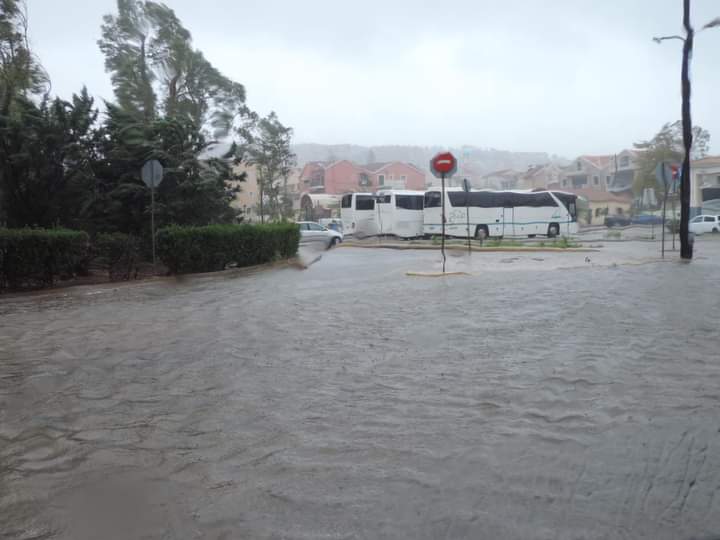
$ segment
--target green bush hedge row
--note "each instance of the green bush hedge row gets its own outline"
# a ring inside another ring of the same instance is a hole
[[[278,223],[262,225],[214,225],[199,227],[184,227],[174,226],[159,230],[157,234],[157,251],[159,257],[172,273],[206,272],[224,270],[230,263],[242,267],[269,262],[277,258],[288,258],[294,256],[297,252],[300,236],[298,225],[291,223]]]
[[[61,229],[44,230],[40,229],[8,229],[0,228],[0,289],[45,286],[51,286],[57,276],[65,277],[87,273],[91,256],[89,238],[86,232]]]
[[[140,257],[140,250],[141,244],[139,238],[122,233],[99,234],[94,243],[96,259],[95,262],[107,270],[110,281],[118,280],[127,280],[137,274]]]

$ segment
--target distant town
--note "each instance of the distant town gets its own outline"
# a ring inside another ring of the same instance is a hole
[[[586,225],[603,225],[607,216],[625,215],[642,206],[641,196],[632,191],[639,169],[638,157],[641,150],[623,149],[611,155],[582,155],[570,160],[539,152],[511,152],[471,147],[452,149],[459,160],[458,172],[448,182],[448,187],[459,186],[465,178],[476,189],[515,190],[558,190],[577,194],[587,201],[589,210],[580,220]],[[374,192],[381,189],[425,190],[439,185],[439,180],[431,175],[428,166],[429,160],[439,147],[392,146],[371,148],[352,145],[301,144],[293,147],[298,163],[288,177],[286,188],[293,202],[293,210],[298,218],[312,220],[337,216],[341,195],[350,192]],[[720,156],[697,159],[692,162],[691,213],[696,215],[720,198]],[[240,189],[233,204],[240,211],[244,221],[258,221],[259,191],[255,167],[242,164],[237,171],[246,173],[245,181],[238,183]]]

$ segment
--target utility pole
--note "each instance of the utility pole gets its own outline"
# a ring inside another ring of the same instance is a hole
[[[680,187],[681,217],[680,222],[680,240],[681,258],[691,260],[693,255],[693,247],[689,235],[691,172],[690,162],[693,139],[691,112],[691,83],[689,75],[693,49],[695,33],[690,20],[691,0],[683,0],[683,26],[686,34],[684,38],[677,35],[658,37],[652,38],[655,42],[660,43],[665,40],[676,39],[683,41],[683,50],[681,74],[682,108],[682,121],[684,156],[682,168]],[[701,31],[707,29],[720,26],[720,17],[717,17],[702,27]]]
[[[691,84],[689,76],[689,70],[694,42],[694,31],[690,22],[690,0],[684,0],[683,24],[686,34],[683,47],[683,54],[681,78],[682,82],[682,118],[683,144],[685,153],[682,168],[681,191],[681,217],[680,230],[681,258],[691,260],[693,255],[693,247],[689,237],[690,201],[691,179],[690,164],[692,144],[691,95]]]

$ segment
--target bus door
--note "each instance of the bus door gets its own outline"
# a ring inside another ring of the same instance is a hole
[[[503,207],[503,236],[514,236],[514,207]]]

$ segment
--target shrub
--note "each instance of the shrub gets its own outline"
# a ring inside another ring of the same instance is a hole
[[[567,237],[564,236],[559,239],[555,239],[553,242],[553,247],[556,247],[564,249],[571,248],[576,248],[580,246],[580,244],[574,241]]]
[[[51,286],[57,276],[64,277],[87,273],[87,267],[90,259],[89,238],[85,232],[62,229],[0,229],[0,289],[42,286]]]
[[[111,234],[99,234],[95,242],[95,245],[98,261],[107,271],[110,280],[128,280],[132,275],[137,273],[137,266],[140,256],[140,241],[137,237],[121,233],[113,233]]]
[[[241,267],[265,263],[278,258],[289,258],[297,253],[300,235],[297,225],[292,223],[277,223],[264,225],[213,225],[201,227],[188,227],[172,226],[157,231],[157,254],[172,273],[184,273],[218,271],[225,269],[230,263]]]
[[[678,234],[680,231],[680,220],[678,219],[670,219],[666,220],[666,225],[667,231],[671,233],[672,234]]]

